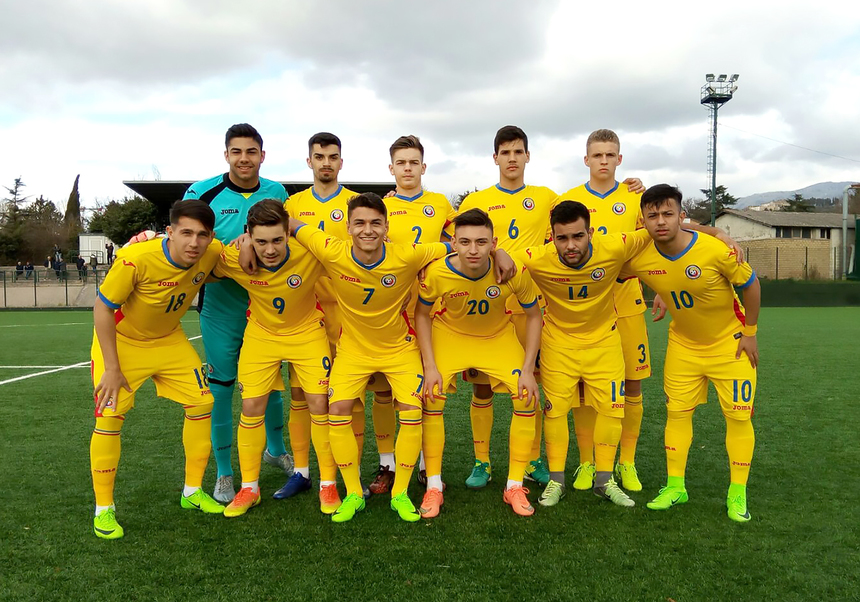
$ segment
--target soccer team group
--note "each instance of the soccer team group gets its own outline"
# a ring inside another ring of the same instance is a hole
[[[122,425],[142,382],[151,377],[159,395],[184,405],[185,484],[180,506],[235,518],[262,502],[258,480],[263,460],[283,470],[289,479],[273,496],[281,500],[313,489],[308,460],[312,443],[317,460],[320,509],[336,522],[348,521],[364,509],[367,496],[391,493],[390,507],[406,522],[438,516],[445,497],[442,467],[446,394],[455,391],[458,374],[472,385],[471,420],[476,461],[465,485],[482,489],[493,476],[489,453],[494,393],[510,394],[509,469],[502,500],[520,517],[534,514],[525,480],[543,487],[537,503],[551,508],[565,496],[571,410],[580,459],[571,485],[625,508],[635,505],[626,492],[642,490],[634,460],[643,412],[641,381],[652,375],[641,281],[654,290],[657,320],[667,308],[672,317],[665,363],[667,483],[647,507],[661,511],[689,501],[684,479],[695,407],[706,402],[709,382],[714,384],[727,425],[726,444],[730,467],[726,514],[736,522],[748,521],[746,489],[755,440],[751,419],[756,385],[759,282],[732,240],[718,229],[683,222],[680,190],[664,183],[645,190],[638,178],[617,182],[621,142],[610,129],[592,132],[585,147],[589,181],[559,196],[549,189],[523,183],[529,156],[527,135],[518,127],[506,125],[495,134],[493,159],[499,168],[499,184],[467,195],[456,212],[445,196],[423,190],[424,149],[416,136],[399,137],[389,149],[396,190],[383,199],[372,193],[357,194],[340,186],[341,141],[329,132],[312,136],[308,147],[313,186],[288,198],[283,185],[258,176],[266,154],[258,131],[240,123],[225,134],[228,173],[193,184],[172,209],[165,239],[140,235],[119,252],[97,295],[92,356],[96,416],[90,451],[95,503],[94,534],[108,540],[124,536],[115,512],[114,491]],[[366,389],[373,392],[372,416],[380,460],[373,479],[361,479]],[[203,365],[179,323],[197,295],[206,361]],[[233,394],[236,381],[243,403],[236,437],[242,483],[237,492],[232,479]],[[285,448],[282,362],[289,362],[289,455]],[[418,509],[406,493],[416,464],[425,493]],[[218,467],[212,496],[201,488],[212,447]],[[336,485],[339,470],[345,491],[342,499]],[[744,290],[744,308],[734,289]]]

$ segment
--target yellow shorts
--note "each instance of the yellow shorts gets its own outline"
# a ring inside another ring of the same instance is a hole
[[[475,370],[486,376],[494,391],[508,393],[518,397],[517,384],[524,360],[524,351],[517,337],[513,325],[508,325],[502,333],[496,336],[486,338],[465,336],[452,331],[448,327],[434,325],[432,333],[433,348],[437,368],[442,376],[444,387],[447,392],[456,392],[456,375],[462,372]]]
[[[366,388],[367,391],[376,392],[386,392],[391,391],[391,386],[384,374],[380,372],[371,375]],[[415,319],[414,316],[414,310],[417,303],[417,289],[418,285],[416,281],[409,304],[406,311],[406,317],[410,330],[414,330]],[[434,307],[435,312],[440,305],[439,300]]]
[[[331,373],[328,394],[331,403],[341,401],[356,399],[364,400],[364,392],[372,375],[378,372],[383,373],[391,387],[394,398],[401,403],[414,406],[421,407],[421,393],[424,381],[423,366],[417,344],[396,355],[374,356],[370,354],[361,356],[339,350]]]
[[[727,416],[737,420],[747,420],[752,417],[757,378],[756,370],[751,365],[747,356],[743,353],[740,359],[735,359],[739,340],[733,338],[705,350],[693,350],[669,338],[664,369],[664,390],[667,396],[667,409],[678,411],[693,410],[697,405],[707,403],[708,381],[714,384],[723,413]]]
[[[610,338],[601,344],[586,348],[563,348],[549,343],[545,338],[542,343],[541,351],[542,383],[546,397],[545,410],[546,415],[552,417],[565,416],[571,408],[580,406],[579,382],[583,383],[585,405],[591,405],[598,413],[613,417],[624,417],[624,365],[620,337],[615,329]]]
[[[522,349],[524,349],[526,344],[527,319],[525,313],[511,313],[509,316],[514,327],[517,339]],[[476,369],[471,369],[463,372],[463,377],[464,381],[477,385],[489,385],[493,386],[495,391],[495,385],[490,377],[486,374]],[[542,382],[540,378],[540,351],[535,366],[534,376],[537,382]]]
[[[178,330],[166,337],[152,341],[138,341],[117,333],[116,338],[117,353],[122,371],[132,391],[121,388],[115,407],[104,409],[103,415],[123,415],[134,406],[135,393],[149,377],[155,382],[157,395],[185,405],[204,405],[213,403],[206,371],[197,353],[182,330]],[[91,350],[91,368],[94,387],[100,381],[104,373],[104,360],[95,334]]]
[[[644,313],[636,315],[618,318],[616,322],[621,339],[625,365],[625,379],[630,380],[643,380],[651,376],[651,365],[650,350]]]
[[[290,383],[310,394],[325,394],[328,389],[332,363],[324,325],[321,320],[315,327],[310,327],[299,335],[289,336],[279,336],[267,332],[254,322],[249,321],[245,331],[239,359],[238,370],[239,390],[243,399],[267,396],[273,390],[283,391],[285,387],[281,370],[282,361],[288,361],[296,378]]]
[[[326,337],[329,343],[329,358],[334,358],[337,342],[340,336],[342,326],[341,313],[336,302],[328,302],[318,301],[319,306],[322,310],[325,316],[324,320],[325,324]],[[290,388],[300,388],[299,384],[300,380],[291,362],[288,369]]]

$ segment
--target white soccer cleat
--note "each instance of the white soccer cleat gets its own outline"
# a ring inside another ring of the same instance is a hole
[[[281,469],[287,477],[292,476],[294,467],[294,462],[292,457],[290,454],[286,453],[279,456],[274,456],[265,449],[263,456],[263,458],[266,463]]]
[[[233,483],[233,475],[223,476],[217,478],[212,497],[219,502],[229,504],[235,498],[235,491]]]

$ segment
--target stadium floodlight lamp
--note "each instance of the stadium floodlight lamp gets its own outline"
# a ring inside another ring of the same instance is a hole
[[[717,81],[720,82],[725,82],[728,76],[725,74],[720,74]]]
[[[739,74],[732,74],[731,80],[727,82],[728,76],[722,73],[715,79],[713,72],[705,75],[706,83],[701,87],[700,103],[708,108],[711,123],[708,150],[708,174],[711,202],[711,225],[715,225],[716,213],[716,173],[717,143],[717,118],[719,108],[733,98],[733,94],[737,91],[738,87],[735,83],[739,79]]]
[[[706,74],[706,81],[709,82],[713,82],[715,78],[714,74]]]
[[[732,95],[736,90],[737,92],[738,87],[739,86],[735,85],[731,87],[730,92]]]
[[[739,74],[733,74],[730,79],[730,82],[735,83],[733,82],[737,82],[739,78]]]

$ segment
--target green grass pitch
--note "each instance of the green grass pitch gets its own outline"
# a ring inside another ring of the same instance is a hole
[[[171,402],[155,398],[152,383],[145,384],[125,427],[116,499],[126,538],[109,543],[93,537],[88,448],[93,421],[89,369],[83,366],[0,385],[0,454],[5,475],[0,512],[0,600],[375,600],[677,600],[858,600],[860,458],[858,454],[860,308],[766,309],[762,312],[759,334],[761,361],[755,419],[757,443],[749,489],[751,523],[736,525],[724,515],[728,470],[724,441],[724,422],[714,398],[697,412],[687,477],[690,502],[663,514],[644,507],[664,482],[662,364],[666,341],[665,322],[650,328],[655,375],[644,384],[646,413],[636,462],[646,490],[633,496],[638,506],[627,511],[572,489],[557,508],[540,508],[531,519],[517,518],[501,500],[506,470],[506,426],[511,405],[498,396],[492,450],[495,479],[486,490],[468,491],[463,483],[472,462],[467,395],[462,387],[445,411],[448,434],[443,474],[448,485],[441,517],[415,524],[400,523],[384,499],[374,498],[353,522],[337,526],[319,512],[314,493],[278,503],[269,497],[284,478],[266,464],[261,475],[264,503],[244,517],[231,520],[180,510],[179,499],[182,484],[181,409]],[[89,312],[1,312],[0,319],[0,381],[51,369],[5,366],[66,366],[88,361],[93,326]],[[372,434],[365,447],[363,473],[370,476],[376,467]],[[195,314],[183,320],[188,337],[200,335]],[[214,480],[214,459],[203,483],[210,490]],[[568,471],[578,460],[572,435]],[[422,492],[414,481],[409,494],[418,503]]]

